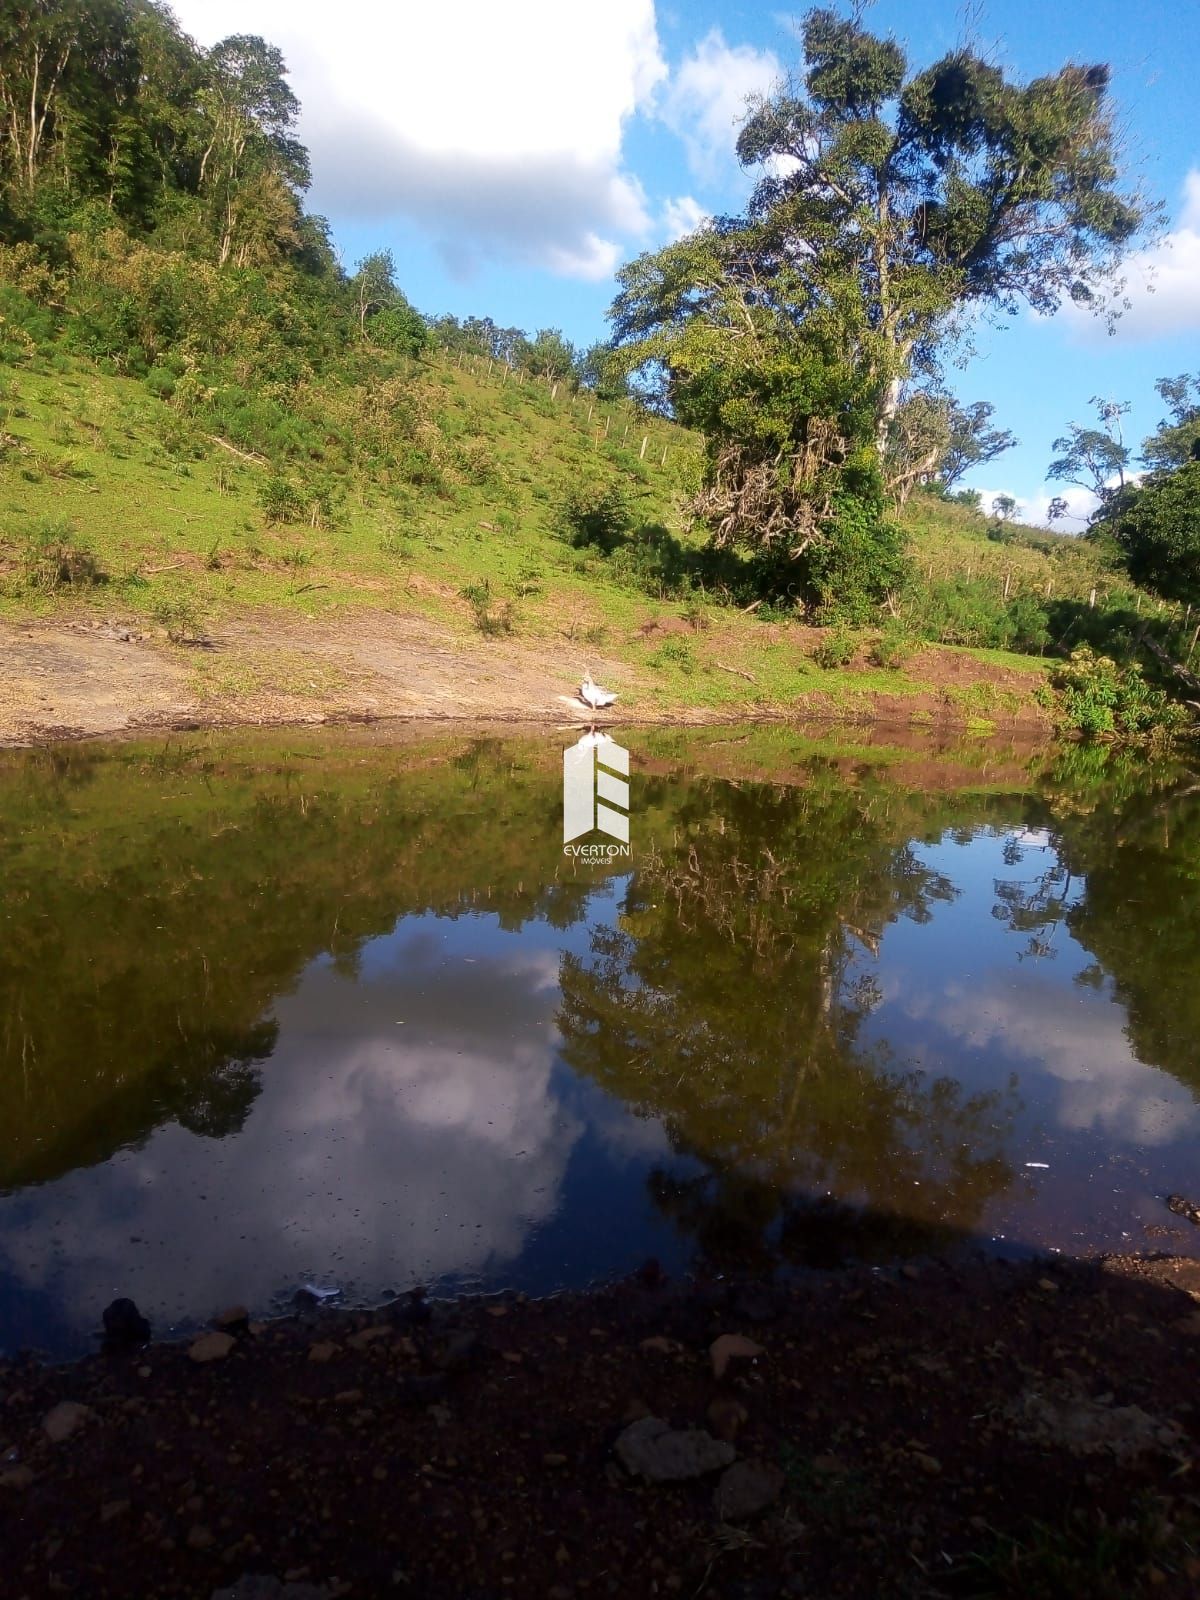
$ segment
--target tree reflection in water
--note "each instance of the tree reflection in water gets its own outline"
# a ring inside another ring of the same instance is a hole
[[[864,1045],[859,1035],[881,996],[866,959],[876,954],[885,926],[903,916],[921,922],[957,893],[946,877],[922,864],[908,837],[917,822],[898,795],[873,795],[819,780],[804,790],[697,785],[671,841],[641,854],[616,927],[595,929],[587,957],[563,957],[559,1022],[567,1061],[644,1115],[662,1119],[677,1153],[692,1157],[705,1171],[692,1179],[658,1170],[650,1182],[655,1203],[713,1259],[762,1265],[769,1259],[830,1260],[851,1244],[857,1255],[890,1254],[976,1228],[989,1201],[1015,1181],[1004,1143],[1017,1103],[1013,1090],[968,1095],[957,1082],[895,1061],[885,1044]],[[829,1193],[854,1207],[818,1200]]]

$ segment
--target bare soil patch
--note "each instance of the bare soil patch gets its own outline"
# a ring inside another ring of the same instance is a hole
[[[678,1596],[728,1599],[1088,1595],[1092,1600],[1195,1596],[1200,1580],[1195,1364],[1200,1342],[1200,1269],[1194,1261],[1155,1260],[1005,1264],[975,1260],[820,1274],[792,1286],[722,1280],[665,1283],[652,1262],[634,1279],[598,1294],[527,1303],[518,1296],[430,1305],[417,1295],[359,1314],[304,1308],[281,1322],[253,1325],[235,1312],[196,1345],[150,1346],[50,1369],[25,1361],[0,1366],[0,1596],[88,1595],[93,1600],[140,1598],[284,1593],[373,1597]]]
[[[179,647],[117,619],[0,624],[0,744],[118,735],[138,729],[398,718],[541,722],[568,722],[580,714],[567,701],[587,670],[621,693],[618,721],[696,723],[765,715],[748,682],[745,707],[721,710],[653,702],[638,668],[589,646],[471,638],[417,616],[365,611],[352,617],[312,619],[262,614],[223,623],[202,643]],[[932,685],[928,695],[863,694],[851,706],[808,692],[790,709],[796,716],[903,725],[916,715],[944,727],[962,726],[970,715],[947,691],[977,683],[1029,691],[1029,676],[932,648],[920,653],[920,672]],[[997,710],[996,726],[1031,733],[1048,731],[1045,714],[1030,702]],[[799,646],[806,630],[793,629]]]

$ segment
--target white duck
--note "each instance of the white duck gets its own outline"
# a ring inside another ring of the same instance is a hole
[[[578,692],[580,700],[592,710],[605,709],[613,705],[618,697],[616,693],[608,691],[595,683],[589,671],[583,679]]]

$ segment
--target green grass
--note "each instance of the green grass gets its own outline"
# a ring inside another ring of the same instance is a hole
[[[646,591],[599,549],[574,547],[560,532],[562,502],[571,486],[594,479],[618,484],[629,506],[632,530],[658,525],[686,551],[700,546],[681,509],[700,469],[700,442],[686,431],[624,403],[608,405],[530,380],[521,386],[480,362],[433,354],[415,368],[411,383],[433,420],[441,481],[430,487],[340,466],[335,442],[319,467],[327,494],[311,517],[309,467],[250,459],[135,379],[105,376],[81,360],[45,354],[18,368],[0,369],[0,619],[91,613],[138,621],[186,649],[236,617],[277,611],[320,620],[372,609],[421,616],[464,636],[517,639],[561,649],[573,668],[595,652],[626,663],[639,681],[639,701],[652,707],[775,713],[806,708],[858,717],[876,697],[913,698],[930,692],[928,661],[915,637],[881,667],[868,664],[877,628],[848,635],[852,662],[821,667],[812,631],[722,604],[697,588],[664,598]],[[1136,605],[1136,593],[1105,570],[1098,550],[1077,540],[995,543],[977,512],[921,495],[907,509],[918,588],[885,630],[892,639],[915,627],[923,582],[973,582],[1065,598]],[[1031,698],[1047,667],[1038,657],[963,648],[981,672],[1022,673],[1030,686],[950,685],[942,699],[963,717],[991,721]],[[30,585],[31,555],[52,537],[85,550],[103,580]],[[222,693],[221,674],[204,666],[205,693]],[[350,390],[333,390],[330,405],[358,405]]]
[[[967,506],[919,493],[908,502],[903,519],[912,536],[912,557],[921,583],[949,582],[958,585],[982,580],[1002,595],[1007,577],[1010,598],[1020,594],[1047,598],[1068,599],[1087,601],[1096,587],[1098,605],[1136,604],[1137,587],[1105,565],[1098,547],[1085,540],[1016,525],[1009,530],[1014,537],[1002,542],[987,537],[992,521]]]
[[[101,376],[78,365],[66,375],[25,369],[3,373],[5,450],[0,465],[0,616],[51,614],[65,606],[153,618],[157,609],[184,594],[211,620],[261,607],[283,607],[312,616],[375,606],[471,624],[472,609],[460,592],[486,583],[498,601],[513,600],[520,633],[586,640],[597,628],[632,628],[655,608],[648,600],[605,580],[602,560],[566,544],[552,529],[553,512],[566,484],[588,474],[613,473],[626,480],[640,521],[679,523],[673,506],[681,469],[696,446],[682,431],[660,421],[645,422],[628,406],[598,408],[589,428],[586,400],[562,395],[555,405],[531,383],[498,396],[495,383],[441,361],[430,367],[448,429],[461,411],[472,440],[484,446],[505,489],[460,482],[449,496],[417,491],[399,496],[349,478],[332,526],[268,522],[259,499],[273,471],[213,442],[134,381]],[[52,520],[92,548],[106,583],[54,594],[34,593],[17,581],[22,549]],[[619,442],[625,430],[652,435],[644,464]],[[608,442],[594,422],[612,417]]]

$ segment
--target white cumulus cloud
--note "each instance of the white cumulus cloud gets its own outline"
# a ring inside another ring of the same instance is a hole
[[[1045,484],[1033,495],[1020,495],[1002,488],[980,488],[981,508],[985,514],[992,515],[994,500],[1001,495],[1010,494],[1017,504],[1016,521],[1039,527],[1052,527],[1060,533],[1080,533],[1099,502],[1091,491],[1078,487],[1053,484]],[[1051,524],[1049,516],[1051,501],[1059,497],[1067,503],[1067,515],[1060,520]]]
[[[768,93],[783,76],[782,64],[771,50],[760,51],[749,45],[728,45],[720,29],[714,27],[682,61],[660,98],[659,116],[684,144],[691,170],[698,178],[712,183],[734,160],[736,133],[746,114],[748,97]]]
[[[663,222],[668,243],[695,231],[710,219],[710,214],[691,194],[668,199],[663,206]]]
[[[626,250],[622,241],[649,233],[651,220],[640,183],[622,164],[622,136],[627,118],[648,106],[667,69],[659,47],[653,0],[611,0],[603,7],[559,4],[559,0],[454,0],[428,7],[383,4],[380,0],[341,0],[335,14],[315,0],[176,0],[179,19],[206,46],[230,33],[256,32],[283,48],[293,86],[304,106],[301,133],[314,158],[312,204],[339,222],[416,221],[436,241],[450,269],[463,275],[488,258],[515,260],[586,280],[606,277]]]
[[[1200,168],[1189,171],[1184,184],[1181,208],[1176,227],[1154,245],[1132,255],[1121,269],[1124,296],[1130,305],[1115,325],[1114,339],[1128,344],[1200,331]],[[1097,339],[1107,334],[1103,320],[1074,305],[1067,305],[1060,314],[1072,330]]]

